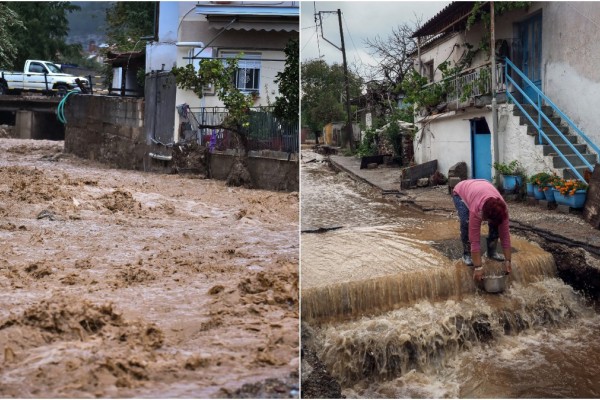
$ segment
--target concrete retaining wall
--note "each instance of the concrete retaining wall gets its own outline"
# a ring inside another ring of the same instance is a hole
[[[145,132],[143,128],[144,100],[136,98],[126,98],[106,96],[76,95],[69,98],[65,106],[65,116],[67,121],[65,133],[65,152],[72,153],[80,157],[103,162],[123,169],[143,169],[145,156],[150,149],[146,144]]]
[[[258,189],[294,192],[292,191],[299,191],[299,165],[297,161],[291,161],[275,159],[254,157],[248,157],[248,169],[254,185]],[[224,154],[211,154],[210,161],[210,177],[213,179],[226,180],[228,176],[236,156]]]
[[[87,159],[96,160],[119,168],[141,170],[165,171],[170,170],[166,162],[153,160],[148,157],[149,152],[166,155],[172,153],[164,148],[147,145],[143,124],[144,118],[144,99],[104,96],[76,95],[69,98],[65,106],[65,116],[67,120],[65,135],[65,151]],[[248,168],[255,187],[259,189],[282,191],[299,191],[299,164],[297,160],[290,161],[272,158],[258,157],[248,157]],[[210,179],[226,180],[234,161],[234,156],[225,154],[210,154]]]

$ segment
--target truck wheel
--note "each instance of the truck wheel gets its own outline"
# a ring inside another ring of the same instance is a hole
[[[4,82],[0,82],[0,95],[7,95],[8,93],[8,88]]]
[[[57,94],[59,97],[63,97],[67,94],[68,90],[68,88],[66,85],[62,84],[58,85],[57,84],[56,90],[57,88]]]

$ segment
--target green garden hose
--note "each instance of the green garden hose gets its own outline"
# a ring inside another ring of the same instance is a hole
[[[70,95],[76,94],[79,92],[77,91],[69,91],[59,103],[57,110],[57,117],[60,122],[64,124],[68,123],[67,122],[64,113],[64,108],[67,100]]]

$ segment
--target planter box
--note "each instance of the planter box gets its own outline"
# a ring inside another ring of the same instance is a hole
[[[543,191],[539,190],[539,189],[538,185],[534,185],[533,190],[534,188],[534,198],[537,200],[545,200],[545,196]]]
[[[543,191],[546,200],[550,202],[555,202],[555,195],[556,189],[552,188],[553,187],[548,186],[544,192]]]
[[[569,195],[565,196],[560,193],[557,189],[552,189],[555,199],[558,204],[566,205],[572,208],[582,208],[584,205],[586,200],[587,192],[586,190],[577,190],[574,195]]]
[[[534,184],[530,182],[528,182],[527,184],[526,182],[527,194],[530,197],[534,197]]]
[[[503,189],[509,191],[510,191],[514,190],[517,186],[518,185],[520,186],[522,182],[521,180],[521,176],[515,175],[502,175],[503,177]]]

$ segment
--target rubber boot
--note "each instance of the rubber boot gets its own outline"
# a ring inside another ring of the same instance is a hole
[[[469,242],[464,243],[463,241],[463,255],[462,259],[464,263],[468,266],[473,266],[473,263],[471,255],[471,247]]]
[[[494,260],[499,261],[504,261],[505,259],[503,255],[497,252],[497,245],[498,239],[496,239],[492,240],[486,239],[487,247],[487,257]]]

